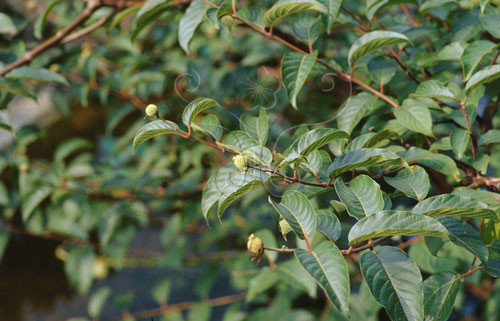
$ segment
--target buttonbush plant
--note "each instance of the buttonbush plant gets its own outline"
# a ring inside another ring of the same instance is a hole
[[[29,154],[29,144],[42,134],[33,126],[13,130],[4,111],[0,111],[0,125],[17,137],[12,150],[1,157],[0,205],[3,225],[37,235],[55,235],[65,241],[55,255],[64,260],[68,280],[82,293],[88,293],[94,278],[105,277],[96,267],[121,269],[134,232],[164,213],[170,214],[161,236],[165,251],[161,266],[179,270],[191,250],[204,252],[214,248],[237,251],[237,256],[211,264],[231,272],[231,285],[243,293],[230,300],[246,299],[246,304],[228,307],[224,320],[385,320],[429,321],[456,320],[461,316],[491,321],[500,319],[500,176],[500,46],[500,10],[498,1],[473,1],[283,0],[277,1],[147,0],[88,0],[85,4],[53,2],[38,19],[9,7],[0,17],[1,44],[0,109],[15,108],[15,95],[34,99],[51,81],[55,107],[63,116],[75,113],[74,104],[103,106],[106,120],[95,145],[81,137],[59,143],[52,157],[41,159]],[[111,291],[106,288],[94,292],[88,314],[97,318]],[[152,294],[160,305],[168,301],[170,281],[159,282]],[[193,225],[203,228],[198,240],[189,239],[187,230]],[[211,273],[200,278],[201,295],[210,293],[203,284],[216,277]],[[201,302],[191,313],[211,314]],[[0,244],[7,244],[11,231],[4,229]],[[220,301],[204,300],[214,306]]]

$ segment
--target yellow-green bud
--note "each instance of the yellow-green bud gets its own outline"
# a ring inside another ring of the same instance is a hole
[[[258,237],[257,237],[252,233],[249,237],[247,243],[247,248],[250,253],[256,258],[260,258],[264,250],[264,245],[262,240]]]
[[[248,169],[248,157],[243,155],[237,155],[233,157],[233,162],[236,167],[240,170],[247,171]]]
[[[145,111],[147,116],[152,117],[154,117],[156,115],[157,111],[158,110],[156,105],[152,104],[150,104],[146,107]]]
[[[284,219],[281,219],[279,222],[279,228],[281,232],[284,239],[287,240],[286,236],[290,231],[291,233],[292,229],[288,222]]]

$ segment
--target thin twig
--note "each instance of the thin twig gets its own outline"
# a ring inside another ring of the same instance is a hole
[[[115,8],[110,14],[102,18],[90,25],[77,31],[72,33],[61,40],[61,44],[65,44],[69,42],[71,42],[88,34],[95,30],[104,24],[112,18],[117,11]]]

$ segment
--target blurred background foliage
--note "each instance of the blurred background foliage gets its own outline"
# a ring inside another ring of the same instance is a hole
[[[134,17],[141,6],[132,6],[114,15],[100,28],[76,41],[54,47],[33,59],[30,66],[46,68],[66,77],[43,83],[37,78],[16,82],[24,84],[12,90],[12,83],[0,78],[0,110],[12,118],[17,108],[22,110],[12,143],[7,123],[2,134],[6,141],[0,153],[0,276],[0,314],[4,320],[88,320],[97,319],[150,320],[152,315],[165,314],[153,320],[341,320],[329,307],[326,299],[295,261],[269,252],[261,263],[252,262],[245,248],[249,233],[255,233],[269,246],[280,247],[285,244],[279,232],[277,218],[264,196],[272,191],[273,185],[256,189],[225,213],[223,225],[215,221],[208,227],[201,214],[200,205],[201,192],[212,172],[229,162],[230,158],[196,142],[176,136],[162,136],[132,151],[132,141],[138,129],[148,122],[142,110],[148,103],[156,103],[162,118],[179,121],[185,104],[197,97],[212,97],[224,107],[218,115],[227,131],[239,128],[238,118],[245,112],[255,115],[260,106],[268,109],[271,142],[277,142],[276,150],[285,150],[297,135],[306,132],[302,124],[313,124],[333,118],[344,100],[353,94],[351,86],[322,72],[313,75],[300,94],[298,110],[292,110],[279,79],[281,58],[287,50],[281,45],[227,22],[218,29],[208,20],[204,21],[190,44],[190,53],[186,55],[178,44],[177,29],[187,3],[180,2],[174,6],[153,12],[150,16]],[[86,7],[83,1],[6,0],[0,4],[0,67],[18,59],[42,40],[47,39],[74,19]],[[492,30],[477,21],[477,9],[456,13],[455,6],[470,6],[469,0],[434,8],[431,17],[450,23],[454,32],[447,34],[440,28],[420,28],[436,48],[453,40],[467,41],[483,31],[498,39],[499,25]],[[474,275],[460,292],[452,320],[499,320],[500,282],[492,283],[486,295],[479,275]],[[451,271],[462,273],[467,270],[472,256],[458,247],[443,248],[442,258],[433,257],[420,241],[409,248],[410,255],[424,272]],[[388,320],[362,283],[357,266],[348,261],[352,283],[352,320]],[[319,38],[317,44],[326,58],[346,61],[349,46],[358,36],[349,25],[339,24],[330,35],[335,41]],[[415,89],[415,85],[399,81],[405,74],[391,65],[393,71],[385,86],[402,95]],[[396,6],[380,17],[382,24],[407,24],[404,16]],[[436,53],[414,52],[411,63],[423,68],[432,66]],[[489,173],[500,177],[500,144],[492,144]],[[22,109],[31,98],[45,96],[47,108]],[[83,26],[88,26],[111,14],[112,8],[101,8]],[[369,84],[381,81],[360,62],[359,73]],[[497,95],[500,82],[487,85],[484,106]],[[247,1],[244,5],[250,9],[271,7],[273,1]],[[344,4],[355,12],[365,11],[365,1],[353,0]],[[498,112],[488,116],[479,115],[499,128],[500,116]],[[367,126],[384,120],[384,112],[366,120]],[[454,61],[442,64],[440,72],[445,79]],[[352,18],[340,11],[338,21],[356,24]],[[436,135],[450,131],[446,124],[434,126]],[[315,199],[318,208],[329,206],[328,197]],[[492,234],[500,234],[498,224],[489,227]],[[281,28],[291,31],[295,26],[282,22]],[[49,117],[51,122],[44,124],[37,120]],[[422,136],[409,137],[420,144]],[[487,9],[499,13],[494,5]]]

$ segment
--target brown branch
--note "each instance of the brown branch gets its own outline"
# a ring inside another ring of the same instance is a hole
[[[72,33],[61,40],[60,44],[65,44],[69,42],[71,42],[88,34],[95,30],[104,24],[112,18],[117,11],[115,8],[110,14],[102,18],[90,25],[77,31]]]
[[[293,253],[294,251],[294,249],[284,248],[278,248],[268,247],[264,246],[264,249],[267,250],[282,253]]]
[[[366,244],[362,246],[356,247],[352,247],[352,245],[349,249],[345,250],[341,250],[341,253],[344,255],[349,255],[353,253],[359,252],[366,249],[373,248],[375,245],[380,243],[390,238],[392,236],[384,236],[386,237],[382,237],[374,241],[369,242]]]
[[[80,25],[85,21],[102,5],[101,0],[88,0],[85,9],[71,22],[59,31],[52,37],[38,45],[31,50],[27,52],[24,56],[10,64],[4,67],[0,72],[0,76],[4,75],[10,71],[31,61],[38,55],[55,45],[59,43],[72,31]]]

